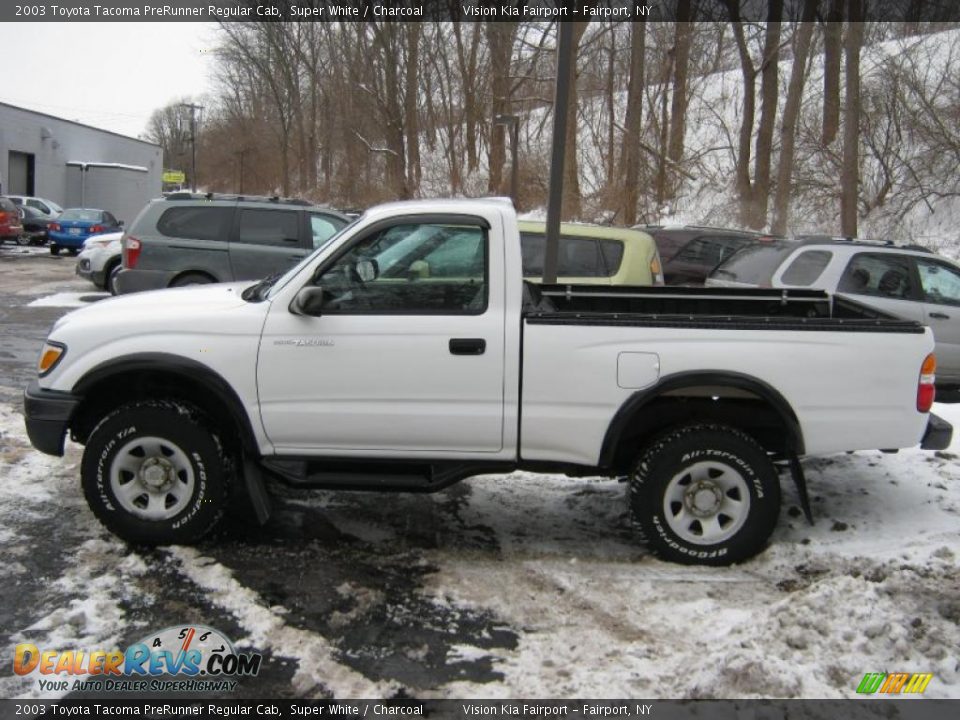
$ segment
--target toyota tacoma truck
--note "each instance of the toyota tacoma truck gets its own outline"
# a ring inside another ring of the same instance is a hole
[[[547,285],[524,283],[517,217],[508,202],[492,199],[415,201],[374,207],[286,273],[257,282],[165,290],[116,298],[70,313],[55,324],[39,356],[39,377],[25,390],[25,426],[36,449],[62,456],[66,434],[84,446],[80,483],[92,511],[111,532],[134,544],[191,543],[209,533],[223,513],[231,491],[247,499],[262,522],[270,512],[269,482],[342,490],[435,491],[472,475],[520,470],[626,479],[629,506],[640,537],[661,557],[678,562],[720,565],[746,560],[764,548],[777,522],[781,502],[780,471],[795,482],[809,518],[800,456],[861,449],[946,448],[953,428],[929,412],[934,398],[935,364],[930,329],[818,291]]]

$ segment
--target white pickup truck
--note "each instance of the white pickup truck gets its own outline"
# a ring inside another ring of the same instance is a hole
[[[39,378],[25,390],[26,428],[36,448],[61,456],[66,432],[84,445],[81,484],[92,511],[111,531],[134,544],[192,543],[209,532],[223,513],[231,487],[248,496],[262,522],[269,513],[268,479],[309,487],[432,492],[471,475],[520,469],[629,479],[629,504],[641,536],[663,558],[689,563],[726,564],[748,558],[763,549],[779,517],[779,468],[793,478],[810,517],[798,456],[858,449],[946,448],[952,427],[929,412],[934,396],[933,338],[928,328],[816,291],[564,286],[538,286],[523,282],[517,220],[510,204],[494,199],[402,202],[373,208],[286,274],[259,282],[167,290],[109,299],[58,320],[40,354]]]

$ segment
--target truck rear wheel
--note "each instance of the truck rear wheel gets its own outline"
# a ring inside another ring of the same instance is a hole
[[[631,477],[630,502],[633,517],[649,547],[662,558],[686,564],[727,565],[750,558],[764,549],[777,523],[780,505],[780,489],[777,471],[765,452],[753,438],[734,428],[710,424],[696,424],[678,428],[658,438],[642,453]]]
[[[217,524],[226,506],[228,481],[226,464],[218,437],[205,424],[196,408],[173,401],[141,401],[124,406],[105,417],[92,431],[85,448],[81,469],[82,484],[88,505],[104,526],[129,543],[148,545],[185,544],[198,541]]]

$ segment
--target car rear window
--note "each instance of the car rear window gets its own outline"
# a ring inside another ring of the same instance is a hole
[[[223,227],[230,217],[231,209],[226,207],[190,206],[167,209],[161,216],[157,224],[157,228],[160,233],[169,237],[203,240],[221,240]]]
[[[682,262],[688,262],[712,268],[731,257],[744,246],[754,241],[748,239],[728,236],[704,236],[693,239],[677,252],[671,261]]]
[[[592,238],[561,237],[559,242],[557,275],[561,277],[610,277],[616,274],[622,261],[624,249],[621,242],[614,240],[604,240]],[[523,273],[527,277],[542,276],[545,253],[545,237],[539,234],[521,233],[521,245]]]
[[[58,220],[73,221],[98,222],[102,220],[102,212],[97,210],[83,209],[68,209],[61,214]]]
[[[790,264],[781,276],[781,283],[798,286],[809,286],[817,281],[833,257],[833,253],[825,250],[807,250],[798,255]]]
[[[796,245],[787,243],[768,243],[752,245],[741,250],[714,270],[710,276],[717,279],[750,284],[769,286],[774,273],[783,261],[792,251],[796,249]]]

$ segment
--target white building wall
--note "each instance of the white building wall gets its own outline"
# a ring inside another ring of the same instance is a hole
[[[158,145],[9,105],[0,103],[0,181],[4,195],[14,191],[8,186],[10,150],[34,155],[34,195],[48,198],[66,207],[81,205],[80,183],[73,180],[81,171],[76,167],[68,167],[67,162],[109,163],[146,168],[146,173],[120,168],[88,168],[84,184],[85,206],[106,209],[129,224],[150,199],[160,196],[162,184],[162,151]]]

